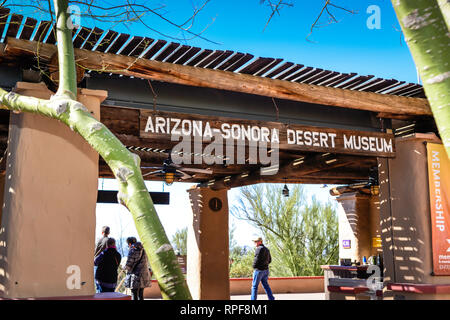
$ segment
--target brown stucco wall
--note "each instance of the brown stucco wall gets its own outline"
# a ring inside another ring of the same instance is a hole
[[[383,250],[385,265],[385,282],[390,283],[435,284],[450,284],[450,277],[432,275],[431,217],[429,199],[427,159],[426,141],[440,143],[434,134],[417,134],[413,136],[396,139],[396,157],[387,161],[380,161],[380,181],[381,211]],[[403,294],[396,292],[395,295],[399,298],[421,298],[421,294]]]
[[[22,113],[11,115],[5,190],[3,207],[2,222],[0,270],[5,276],[0,276],[0,296],[11,298],[70,296],[77,296],[94,294],[93,264],[93,255],[95,235],[95,212],[98,183],[98,154],[82,138],[58,121],[34,114]],[[100,114],[100,103],[106,96],[106,92],[81,89],[78,99],[99,118]],[[22,94],[42,98],[49,98],[52,93],[42,84],[17,83],[16,91]],[[80,271],[80,288],[69,289],[67,282],[72,274],[67,273],[69,266],[78,266]]]

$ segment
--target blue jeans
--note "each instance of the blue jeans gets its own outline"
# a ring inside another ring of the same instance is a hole
[[[269,270],[254,270],[251,294],[251,300],[257,300],[257,294],[259,283],[261,282],[269,300],[275,300],[270,287],[268,283]]]

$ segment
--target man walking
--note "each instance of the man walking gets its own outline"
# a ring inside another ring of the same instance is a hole
[[[253,265],[254,270],[251,294],[251,300],[257,300],[257,294],[259,283],[261,282],[269,300],[275,300],[270,287],[268,283],[269,269],[269,265],[271,262],[271,257],[269,249],[263,245],[263,241],[261,237],[257,237],[259,238],[253,240],[256,247],[254,260]]]

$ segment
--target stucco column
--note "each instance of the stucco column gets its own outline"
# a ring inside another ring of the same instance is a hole
[[[340,223],[340,256],[354,260],[359,260],[362,264],[362,257],[366,255],[367,259],[371,254],[371,242],[370,209],[370,195],[361,194],[358,192],[352,192],[350,193],[346,193],[336,198],[342,207],[350,227],[345,229],[341,225],[341,220]],[[343,240],[351,240],[352,250],[348,251],[353,253],[346,257],[345,253],[347,249],[343,248]]]
[[[26,113],[11,113],[8,146],[8,153],[0,239],[0,296],[15,298],[91,295],[95,293],[93,271],[93,254],[95,242],[95,213],[98,183],[98,154],[80,136],[58,121],[38,115]],[[106,91],[96,90],[80,89],[78,98],[99,120],[100,114],[100,104],[106,97]],[[41,83],[17,83],[16,92],[25,95],[48,99],[52,93]]]
[[[381,218],[382,224],[381,228],[385,270],[385,283],[434,284],[450,284],[450,276],[436,276],[432,274],[433,267],[432,263],[431,219],[429,193],[427,159],[427,152],[425,142],[439,143],[441,141],[433,134],[415,134],[415,135],[396,139],[396,157],[385,161],[379,160]],[[420,298],[420,295],[412,296],[406,293],[398,294],[401,298]],[[443,298],[442,294],[438,299]]]
[[[188,190],[193,213],[191,222],[188,228],[187,261],[187,282],[194,300],[209,300],[213,299],[226,300],[230,299],[229,274],[229,256],[228,209],[227,190],[214,191],[208,188],[201,188],[195,187]]]

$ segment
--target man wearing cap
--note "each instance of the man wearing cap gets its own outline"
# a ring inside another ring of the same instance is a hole
[[[254,269],[252,286],[251,295],[251,300],[257,300],[257,294],[259,283],[261,282],[269,300],[275,300],[270,287],[268,283],[269,269],[269,265],[271,262],[271,257],[269,249],[263,245],[263,241],[261,237],[259,237],[253,240],[255,244],[256,248],[255,253],[253,264],[253,269]]]

